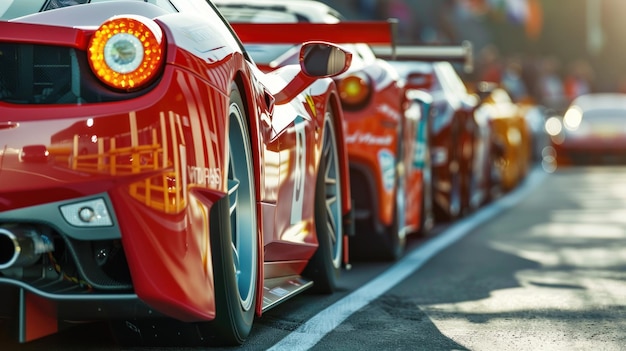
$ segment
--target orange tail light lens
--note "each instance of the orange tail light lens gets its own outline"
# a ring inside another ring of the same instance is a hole
[[[90,41],[88,49],[89,64],[96,75],[102,82],[111,87],[122,90],[128,91],[137,89],[151,82],[159,72],[163,64],[165,51],[164,46],[163,33],[160,27],[153,21],[147,18],[139,16],[121,16],[112,18],[103,23],[93,35]]]
[[[338,88],[341,100],[344,108],[352,109],[360,107],[366,103],[371,93],[371,85],[369,79],[363,75],[351,75],[342,79],[338,84]]]

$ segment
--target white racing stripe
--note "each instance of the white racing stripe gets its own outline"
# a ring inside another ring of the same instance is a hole
[[[333,330],[354,313],[374,300],[416,271],[435,255],[460,239],[482,223],[492,218],[504,210],[515,206],[541,182],[547,175],[540,167],[536,167],[528,176],[524,183],[519,186],[515,191],[488,205],[474,214],[463,219],[453,224],[445,231],[432,238],[416,249],[408,253],[404,257],[375,279],[323,310],[273,346],[269,350],[274,351],[291,350],[289,351],[308,350],[314,346],[326,335]]]

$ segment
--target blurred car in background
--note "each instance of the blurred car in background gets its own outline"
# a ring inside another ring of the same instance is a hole
[[[626,94],[618,93],[590,93],[575,98],[562,116],[552,116],[547,119],[545,125],[546,130],[550,136],[552,146],[554,150],[557,166],[601,164],[626,164]]]
[[[402,154],[407,158],[403,164],[412,163],[415,176],[421,175],[422,192],[420,197],[421,203],[418,207],[418,216],[419,222],[418,233],[425,236],[429,234],[435,223],[435,219],[433,207],[432,180],[432,171],[430,154],[429,133],[429,117],[433,100],[432,95],[426,91],[411,89],[406,89],[405,95],[405,99],[410,102],[414,111],[408,114],[416,122],[407,124],[408,128],[403,128],[405,134],[404,139],[415,138],[415,143],[405,143],[405,149]],[[412,208],[415,204],[407,204],[407,207]]]
[[[491,140],[492,156],[490,176],[491,180],[491,196],[496,196],[501,192],[508,192],[517,186],[525,177],[531,167],[533,150],[531,129],[526,116],[534,108],[533,104],[526,102],[515,103],[506,90],[492,83],[478,83],[478,91],[481,101],[476,110],[477,118],[486,118],[492,131]]]
[[[470,93],[451,62],[460,63],[468,70],[472,67],[471,45],[465,42],[464,45],[439,47],[435,46],[398,46],[393,49],[383,46],[372,46],[376,56],[387,59],[403,79],[406,90],[425,91],[432,96],[428,118],[428,142],[431,169],[432,205],[436,222],[447,222],[452,221],[477,208],[487,200],[486,190],[489,135],[488,125],[485,120],[482,124],[474,118],[474,111],[478,103],[476,96]]]
[[[527,105],[525,117],[529,131],[531,135],[531,164],[541,163],[544,154],[547,148],[552,148],[551,144],[551,140],[545,128],[545,125],[547,118],[556,114],[555,110],[542,105],[540,105],[531,101],[526,104],[526,102],[521,102],[521,104],[525,104]]]
[[[281,41],[285,44],[249,43],[245,46],[256,63],[269,71],[298,61],[298,46],[293,44],[309,40],[328,40],[339,44],[353,54],[352,64],[347,72],[334,78],[340,92],[341,104],[345,117],[346,139],[350,167],[351,191],[354,201],[356,234],[350,244],[350,257],[358,259],[398,259],[403,253],[407,235],[423,229],[422,206],[424,193],[422,170],[413,159],[420,152],[417,139],[419,113],[422,108],[412,99],[407,99],[396,70],[387,62],[375,56],[369,45],[373,43],[390,46],[392,42],[392,23],[382,21],[383,27],[361,22],[361,27],[353,27],[352,23],[344,21],[341,14],[321,2],[305,0],[216,0],[216,4],[238,34],[245,37],[246,23],[282,23],[286,26],[279,32],[265,32],[275,41]],[[376,39],[382,34],[387,36],[386,43]]]

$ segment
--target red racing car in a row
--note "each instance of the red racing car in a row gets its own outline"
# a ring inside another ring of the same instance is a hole
[[[393,21],[346,21],[341,14],[322,2],[309,0],[215,0],[216,5],[237,31],[242,35],[253,32],[257,27],[248,28],[245,24],[266,23],[275,30],[265,29],[266,37],[272,38],[272,42],[245,43],[255,62],[268,71],[296,62],[300,42],[310,40],[328,40],[341,45],[353,54],[353,61],[348,71],[334,78],[338,87],[346,122],[346,139],[350,169],[350,178],[355,214],[355,237],[350,239],[351,257],[360,260],[384,259],[395,260],[403,256],[407,235],[424,229],[425,215],[422,209],[424,193],[422,169],[415,158],[422,158],[424,154],[418,141],[420,110],[420,104],[406,97],[404,88],[396,71],[387,61],[376,57],[369,44],[393,46]]]
[[[475,111],[479,103],[478,98],[468,90],[454,67],[453,63],[462,65],[465,70],[473,69],[472,51],[471,44],[467,42],[461,45],[443,46],[397,46],[394,52],[383,46],[373,46],[374,52],[380,57],[387,59],[404,79],[406,89],[428,92],[432,98],[428,119],[428,145],[431,175],[432,205],[436,221],[443,222],[450,222],[477,208],[487,200],[488,175],[490,158],[490,131],[487,121],[476,118]]]
[[[352,211],[343,115],[336,85],[330,77],[344,72],[350,64],[351,54],[328,42],[308,42],[301,46],[297,62],[265,74],[255,65],[236,34],[211,3],[204,0],[36,0],[5,2],[0,8],[0,290],[0,326],[25,342],[51,334],[77,321],[109,320],[122,338],[180,344],[242,343],[250,332],[255,316],[312,285],[320,291],[333,291],[345,256],[344,223]]]

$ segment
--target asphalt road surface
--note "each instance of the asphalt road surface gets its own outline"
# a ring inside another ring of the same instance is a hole
[[[352,270],[344,272],[340,291],[331,295],[302,295],[284,303],[257,319],[249,340],[240,348],[207,348],[211,350],[356,350],[360,351],[413,350],[626,350],[626,167],[564,168],[550,175],[536,169],[519,188],[464,219],[448,226],[438,226],[429,238],[413,238],[404,258],[394,264],[355,262]],[[117,346],[102,323],[79,326],[60,334],[22,345],[0,339],[0,350],[195,350],[187,348],[133,348]]]

